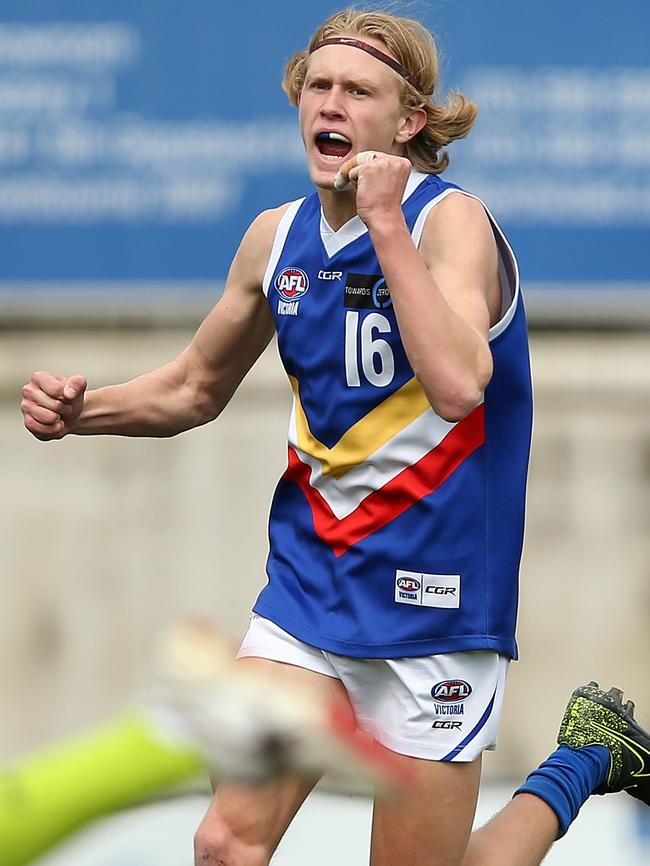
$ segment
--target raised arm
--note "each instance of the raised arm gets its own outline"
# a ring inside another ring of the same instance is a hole
[[[407,159],[382,154],[379,158],[350,169],[350,179],[357,184],[357,207],[359,215],[367,225],[383,274],[390,289],[403,343],[411,364],[434,410],[449,422],[462,419],[479,403],[492,374],[492,359],[488,341],[488,329],[499,316],[500,296],[496,243],[485,210],[479,202],[459,193],[450,194],[432,209],[426,221],[419,250],[415,247],[401,210],[401,198],[412,167]]]
[[[243,239],[231,266],[223,296],[203,322],[191,342],[174,361],[123,384],[109,386],[86,392],[86,380],[81,374],[67,378],[44,372],[34,373],[30,381],[23,389],[22,411],[26,428],[37,438],[44,441],[60,439],[71,433],[79,435],[106,434],[133,436],[167,437],[206,423],[219,415],[248,371],[268,344],[273,334],[273,323],[261,287],[276,228],[283,208],[263,212],[250,226]]]

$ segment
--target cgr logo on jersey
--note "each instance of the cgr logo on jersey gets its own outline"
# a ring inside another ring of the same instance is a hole
[[[390,308],[393,304],[389,289],[383,276],[349,273],[346,278],[343,303],[345,308],[356,309],[368,309],[373,310]]]
[[[278,315],[298,315],[299,300],[308,291],[309,285],[309,281],[305,272],[299,268],[291,267],[281,271],[276,278],[275,283],[275,288],[280,296],[277,309]]]

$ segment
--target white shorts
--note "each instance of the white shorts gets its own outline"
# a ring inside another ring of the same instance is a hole
[[[358,659],[322,651],[297,639],[269,620],[254,613],[237,657],[257,657],[291,664],[340,680],[346,689],[361,727],[371,733],[377,741],[394,752],[418,758],[440,761],[472,761],[485,750],[495,749],[502,708],[509,659],[492,651],[473,651],[398,659]]]

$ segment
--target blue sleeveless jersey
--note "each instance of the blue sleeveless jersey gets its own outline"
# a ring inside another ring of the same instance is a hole
[[[276,490],[270,514],[268,580],[253,609],[304,642],[330,652],[361,658],[388,658],[485,649],[516,657],[515,627],[532,413],[531,384],[525,317],[513,252],[490,216],[499,251],[503,301],[501,319],[489,332],[495,369],[481,405],[459,423],[446,422],[433,411],[413,373],[402,344],[390,295],[367,231],[358,216],[334,233],[323,220],[317,194],[290,204],[278,228],[263,286],[277,327],[279,351],[295,395],[289,429],[289,465]],[[402,207],[416,246],[430,209],[448,194],[467,194],[438,177],[412,173]]]

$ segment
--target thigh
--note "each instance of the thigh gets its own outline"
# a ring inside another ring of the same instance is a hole
[[[431,761],[456,762],[471,762],[496,744],[504,697],[508,660],[493,652],[475,651],[469,652],[408,658],[378,660],[361,660],[327,655],[346,688],[360,724],[371,732],[383,746],[399,754]]]
[[[411,769],[414,779],[413,786],[396,797],[375,803],[373,815],[371,853],[371,866],[461,866],[472,828],[479,788],[481,758],[465,763],[455,762],[431,761],[416,758],[402,757]]]
[[[370,866],[461,866],[468,842],[474,817],[480,780],[480,757],[484,749],[493,748],[497,737],[508,662],[494,653],[481,651],[422,657],[381,660],[359,660],[327,655],[346,687],[360,723],[372,733],[380,743],[397,754],[414,776],[414,786],[391,799],[375,802]]]
[[[318,779],[287,774],[262,784],[246,785],[227,782],[215,784],[215,793],[196,835],[195,848],[196,864],[226,863],[230,866],[266,866],[291,821]],[[258,671],[270,680],[289,682],[299,687],[342,693],[344,688],[338,680],[294,665],[257,658],[247,657],[238,659],[238,664]]]

